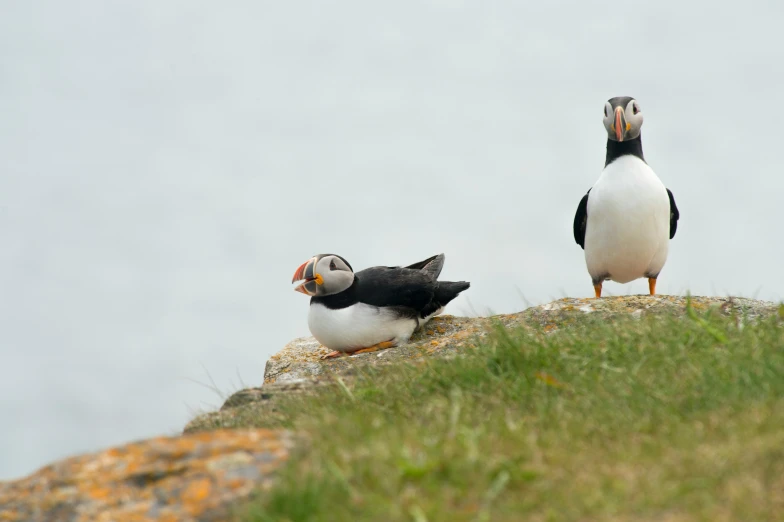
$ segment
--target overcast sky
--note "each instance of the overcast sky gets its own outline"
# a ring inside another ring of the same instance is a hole
[[[508,313],[565,296],[593,296],[581,249],[573,242],[571,224],[577,204],[602,170],[606,135],[601,121],[605,100],[618,94],[637,97],[644,113],[643,142],[647,160],[676,198],[682,217],[657,289],[661,292],[784,299],[782,222],[781,93],[784,80],[784,3],[752,0],[730,9],[712,3],[663,0],[646,4],[573,1],[550,2],[404,1],[382,4],[364,1],[52,1],[10,0],[0,3],[0,419],[0,479],[24,475],[55,459],[144,437],[177,433],[195,412],[219,406],[222,398],[208,387],[212,380],[222,393],[261,383],[266,359],[292,338],[307,335],[307,297],[294,292],[290,279],[298,265],[316,253],[339,253],[355,267],[408,264],[444,251],[443,280],[469,280],[473,285],[446,309],[453,314]],[[629,285],[605,284],[606,296],[647,291],[642,279]]]

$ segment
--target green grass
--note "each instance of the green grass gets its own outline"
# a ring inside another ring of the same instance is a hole
[[[695,314],[684,319],[660,318],[598,322],[548,335],[500,330],[465,358],[438,360],[365,375],[312,396],[286,399],[276,420],[255,419],[253,424],[290,427],[306,435],[308,442],[285,469],[273,490],[260,494],[242,514],[241,520],[258,522],[343,521],[687,521],[784,521],[784,329],[778,317],[740,328],[738,319]]]

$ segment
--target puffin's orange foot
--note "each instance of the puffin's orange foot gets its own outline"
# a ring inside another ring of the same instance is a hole
[[[656,281],[658,280],[655,278],[650,278],[649,276],[648,280],[649,286],[649,292],[651,296],[655,295]]]
[[[331,352],[325,355],[320,356],[320,359],[324,360],[322,359],[336,358],[341,356],[344,355],[344,352],[334,351]]]
[[[602,284],[601,282],[599,283],[594,285],[595,295],[596,298],[600,298],[601,297],[602,289]]]
[[[362,353],[369,353],[393,347],[397,345],[391,341],[385,341],[369,347],[360,349],[351,353],[350,355],[354,355]]]

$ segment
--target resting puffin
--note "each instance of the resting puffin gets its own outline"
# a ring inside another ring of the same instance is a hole
[[[605,167],[597,181],[580,202],[574,219],[573,232],[575,241],[583,248],[588,271],[592,279],[596,298],[601,297],[603,281],[608,280],[624,283],[643,277],[648,277],[650,295],[654,295],[657,279],[667,259],[669,243],[676,233],[679,214],[672,192],[666,188],[644,159],[641,141],[642,112],[639,103],[631,97],[613,97],[605,103],[603,121],[608,134]]]
[[[446,258],[443,253],[406,267],[373,267],[354,273],[352,267],[343,257],[333,254],[321,254],[313,257],[298,267],[291,282],[305,280],[294,289],[311,297],[308,319],[309,328],[313,336],[323,345],[333,351],[322,358],[339,356],[343,353],[356,354],[388,348],[407,342],[414,331],[443,310],[447,304],[470,286],[469,282],[453,282],[437,281]]]

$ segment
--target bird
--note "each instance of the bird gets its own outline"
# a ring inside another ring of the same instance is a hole
[[[655,295],[656,283],[668,257],[669,242],[676,234],[680,213],[671,190],[665,186],[644,158],[641,139],[641,127],[643,123],[643,113],[638,101],[631,96],[612,97],[605,102],[603,120],[607,133],[606,159],[604,168],[596,182],[580,201],[574,218],[573,231],[575,241],[584,251],[585,262],[593,284],[596,298],[601,298],[603,281],[611,280],[622,284],[644,277],[648,279],[650,295]]]
[[[413,333],[433,317],[441,313],[447,304],[471,286],[469,282],[437,281],[446,259],[443,253],[405,267],[395,266],[374,266],[355,273],[347,260],[337,254],[318,254],[296,268],[292,282],[304,281],[293,290],[311,296],[308,317],[309,330],[321,344],[332,351],[321,358],[327,358],[371,352],[394,347],[407,342]]]

